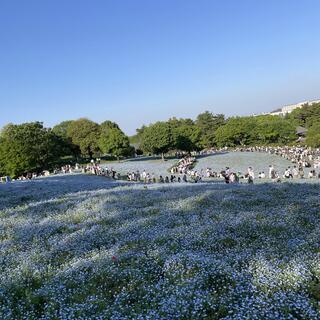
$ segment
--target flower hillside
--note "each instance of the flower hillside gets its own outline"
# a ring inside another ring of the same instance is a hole
[[[320,186],[316,184],[268,184],[252,185],[190,184],[151,185],[146,188],[138,183],[133,185],[112,183],[97,177],[80,176],[73,178],[66,176],[58,183],[48,179],[44,182],[35,182],[31,185],[32,195],[25,184],[13,184],[9,187],[0,185],[1,204],[0,217],[0,319],[292,319],[320,319]]]

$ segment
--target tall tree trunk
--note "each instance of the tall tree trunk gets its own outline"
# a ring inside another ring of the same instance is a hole
[[[164,153],[160,154],[162,155],[162,160],[164,161],[165,160],[164,155]]]

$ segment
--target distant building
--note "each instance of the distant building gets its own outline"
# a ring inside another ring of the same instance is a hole
[[[282,108],[279,108],[269,113],[266,114],[273,115],[283,115],[282,110]]]
[[[307,104],[311,105],[315,103],[320,103],[320,100],[314,100],[310,101],[307,101],[301,102],[297,104],[288,105],[284,106],[281,108],[275,110],[267,114],[272,115],[280,115],[285,116],[285,115],[290,113],[294,110],[298,108],[302,108],[303,106],[303,105]]]

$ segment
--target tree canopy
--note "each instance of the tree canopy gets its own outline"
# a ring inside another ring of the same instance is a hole
[[[296,125],[308,128],[314,125],[315,124],[320,123],[320,103],[316,103],[312,104],[306,104],[301,107],[303,108],[298,108],[292,111],[287,117],[290,120]]]
[[[114,156],[118,159],[122,156],[132,156],[134,153],[134,149],[130,145],[129,139],[121,130],[118,126],[110,126],[106,131],[102,130],[99,140],[99,144],[101,151],[105,154],[110,154]]]
[[[82,155],[92,158],[94,154],[99,151],[98,141],[100,136],[100,129],[98,124],[86,118],[82,118],[74,121],[70,124],[67,129],[67,136],[71,138],[72,143],[76,145],[80,148]]]
[[[68,120],[60,123],[54,126],[52,129],[53,132],[62,139],[64,144],[63,148],[63,153],[66,155],[72,155],[76,158],[78,158],[79,157],[81,153],[79,145],[77,145],[72,142],[72,138],[68,135],[68,131],[72,124],[73,124],[74,120]]]
[[[173,143],[173,138],[172,131],[170,125],[166,122],[157,122],[144,129],[142,136],[142,143],[141,148],[146,152],[154,154],[161,154],[163,159],[165,153],[172,149]]]
[[[228,146],[248,145],[253,142],[253,132],[255,128],[255,121],[253,117],[236,117],[228,119],[226,124],[218,128],[215,133],[215,141],[217,145],[221,147]]]
[[[167,121],[171,129],[172,137],[172,144],[171,149],[174,149],[182,151],[188,151],[188,152],[202,149],[201,148],[201,130],[197,127],[192,119],[180,119],[172,118]]]
[[[317,148],[320,147],[320,122],[316,123],[314,123],[308,130],[307,134],[307,138],[306,141],[309,146]]]
[[[2,173],[8,174],[13,177],[16,177],[30,171],[34,171],[38,172],[46,168],[50,168],[54,163],[58,159],[63,155],[63,140],[51,130],[43,127],[42,123],[38,122],[32,122],[19,125],[9,124],[2,129],[0,139],[0,164]]]
[[[241,146],[259,144],[257,145],[280,144],[284,144],[292,142],[296,139],[295,130],[295,125],[286,119],[276,116],[259,116],[255,117],[251,116],[252,117],[237,117],[229,118],[225,124],[217,129],[215,140],[218,146],[222,147],[225,146]]]
[[[26,123],[19,125],[9,124],[3,128],[0,134],[0,174],[15,176],[32,171],[37,171],[52,167],[62,157],[71,158],[77,161],[83,157],[99,156],[103,154],[113,155],[118,158],[140,153],[164,155],[171,151],[182,151],[189,152],[212,147],[262,145],[281,145],[293,143],[297,140],[296,129],[298,125],[308,129],[306,142],[309,146],[320,147],[320,102],[298,108],[284,117],[267,115],[225,118],[223,114],[216,114],[206,111],[198,115],[196,120],[171,118],[166,121],[160,121],[137,129],[137,134],[129,139],[116,123],[108,120],[99,124],[86,118],[64,121],[58,124],[51,129],[43,127],[41,122]],[[134,146],[130,145],[130,141]]]
[[[214,114],[208,111],[205,111],[205,112],[198,115],[196,121],[196,126],[200,129],[201,133],[201,144],[203,148],[209,148],[215,146],[215,134],[217,129],[225,124],[225,118],[223,114]]]

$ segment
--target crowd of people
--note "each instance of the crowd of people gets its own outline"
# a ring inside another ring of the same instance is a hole
[[[196,160],[196,158],[195,157],[187,156],[179,160],[176,165],[174,165],[170,170],[172,175],[173,174],[188,174],[188,172],[192,171],[193,166],[194,167]]]
[[[101,165],[101,160],[102,159],[98,158],[95,160],[92,159],[90,163],[86,165],[80,165],[76,162],[75,166],[68,165],[61,167],[61,170],[54,170],[54,174],[58,174],[77,173],[81,172],[82,173],[89,173],[89,174],[105,176],[110,177],[114,179],[120,179],[120,174],[116,172],[113,168],[109,168]]]
[[[77,172],[81,172],[81,166],[79,166],[79,164],[74,165],[76,166],[69,165],[65,165],[60,168],[55,168],[52,172],[52,174],[56,175],[57,174],[68,174]],[[41,172],[28,172],[25,174],[18,177],[17,180],[22,181],[27,180],[31,180],[36,178],[50,176],[51,174],[49,170],[45,170]]]
[[[36,178],[41,177],[49,176],[50,174],[51,173],[47,170],[43,171],[39,173],[33,172],[29,172],[24,175],[19,176],[19,177],[16,179],[21,181],[26,180],[31,180]]]
[[[158,178],[154,173],[149,173],[144,170],[140,173],[138,169],[136,172],[128,173],[127,174],[127,181],[143,182],[147,184],[152,183],[172,183],[177,182],[179,183],[188,181],[186,173],[182,174],[182,177],[174,175],[174,174],[164,176],[160,175]]]
[[[208,154],[213,154],[227,152],[260,152],[278,155],[295,164],[308,168],[312,167],[316,168],[320,168],[320,148],[315,149],[305,146],[279,146],[275,147],[267,146],[256,146],[254,147],[244,147],[230,148],[226,147],[222,148],[213,148],[204,150],[198,153],[199,155]]]
[[[113,179],[121,179],[121,177],[120,173],[118,173],[112,168],[101,166],[100,161],[100,159],[95,160],[97,161],[91,160],[91,163],[87,165],[82,167],[82,173],[89,173],[95,175],[103,176],[112,178]]]
[[[269,179],[276,182],[280,182],[284,179],[320,178],[320,171],[317,175],[316,169],[320,167],[320,149],[313,149],[306,147],[299,147],[295,146],[291,147],[286,146],[282,147],[269,147],[258,146],[254,147],[243,147],[230,150],[226,148],[219,149],[213,148],[209,150],[205,150],[200,153],[194,153],[186,155],[179,155],[183,157],[169,170],[170,174],[157,176],[153,173],[138,170],[122,175],[111,167],[109,168],[100,164],[100,159],[92,160],[88,165],[79,165],[77,162],[74,166],[70,165],[65,165],[60,168],[54,169],[52,174],[87,173],[109,177],[113,179],[150,183],[199,182],[203,180],[210,180],[210,178],[224,179],[225,183],[237,183],[241,181],[246,181],[251,184],[257,179]],[[227,152],[231,151],[244,152],[263,152],[280,156],[290,161],[293,165],[286,168],[283,173],[277,172],[272,164],[270,165],[267,173],[261,171],[256,176],[254,170],[250,165],[245,173],[232,171],[228,166],[219,172],[214,171],[210,168],[202,169],[200,171],[194,170],[196,159],[195,155],[204,154],[209,154]],[[50,175],[49,171],[44,171],[40,173],[28,173],[18,178],[18,180],[29,180],[41,176],[46,176]],[[9,177],[2,177],[0,181],[5,182],[12,181]]]
[[[280,182],[281,179],[308,178],[320,178],[320,173],[317,174],[316,169],[320,167],[320,149],[314,149],[307,147],[296,146],[272,147],[257,146],[255,147],[241,147],[233,149],[226,148],[212,148],[207,150],[203,150],[200,154],[213,154],[227,152],[263,152],[280,156],[291,162],[294,165],[286,168],[283,173],[278,173],[272,165],[269,166],[269,172],[267,175],[264,171],[258,172],[258,179],[263,179],[268,178],[274,181]],[[210,178],[224,178],[227,183],[235,183],[240,181],[240,179],[247,179],[248,183],[253,183],[255,176],[253,168],[249,166],[246,173],[236,172],[230,172],[230,168],[226,167],[226,169],[219,172],[215,172],[211,168],[207,168],[204,173],[202,169],[198,174],[203,177]]]
[[[218,173],[213,171],[208,167],[203,174],[203,170],[201,170],[200,175],[209,178],[223,178],[226,183],[237,183],[241,180],[247,181],[249,183],[254,183],[255,178],[262,179],[268,179],[274,182],[280,182],[287,179],[297,179],[310,178],[308,179],[316,178],[320,179],[320,171],[317,175],[316,169],[310,169],[306,175],[303,165],[287,167],[282,175],[276,171],[273,165],[269,165],[269,171],[267,175],[264,171],[260,171],[256,177],[253,167],[248,167],[247,172],[244,173],[231,171],[229,167],[227,167],[223,170]]]
[[[309,168],[313,167],[318,169],[320,166],[320,148],[314,149],[307,147],[295,146],[289,147],[290,146],[277,147],[270,147],[256,146],[258,147],[238,148],[234,151],[247,152],[261,152],[278,155],[299,166]]]
[[[139,170],[132,172],[127,172],[127,180],[132,181],[148,183],[154,183],[158,182],[161,183],[188,182],[187,174],[189,175],[193,181],[198,182],[199,178],[192,173],[192,169],[195,164],[196,160],[194,157],[189,156],[185,156],[178,161],[175,165],[171,167],[170,171],[171,175],[162,176],[156,177],[155,173],[149,173],[144,170],[140,174]]]

